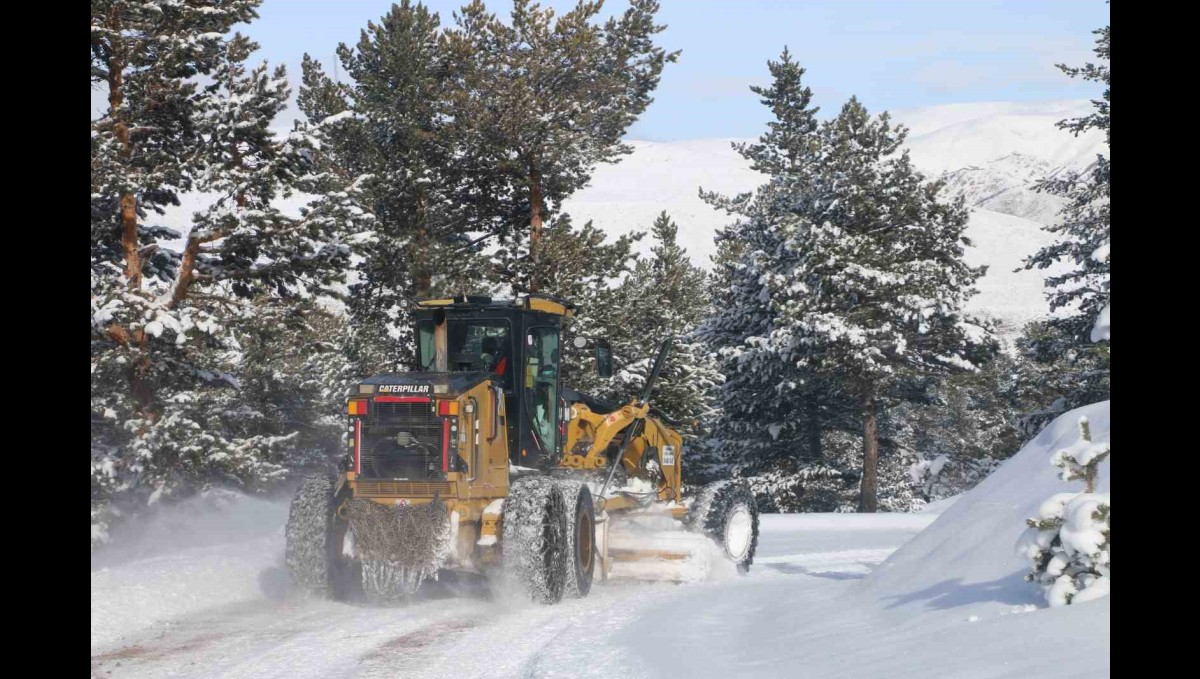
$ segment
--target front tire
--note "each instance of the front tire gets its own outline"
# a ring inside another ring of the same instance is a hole
[[[585,483],[573,480],[559,481],[568,510],[567,559],[566,588],[565,595],[572,598],[583,598],[587,596],[592,585],[595,566],[595,510],[592,496],[588,487]]]
[[[532,477],[515,481],[512,485],[503,506],[501,546],[505,570],[533,601],[545,604],[553,604],[560,601],[564,593],[567,576],[568,533],[567,506],[562,490],[550,477]]]
[[[753,494],[743,483],[730,480],[714,482],[703,487],[689,510],[687,522],[692,529],[701,532],[710,537],[736,566],[740,573],[747,573],[753,561],[759,534],[759,515]]]

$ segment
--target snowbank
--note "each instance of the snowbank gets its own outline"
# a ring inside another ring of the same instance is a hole
[[[1046,604],[1034,586],[1021,580],[1029,566],[1013,549],[1025,526],[1024,519],[1037,516],[1043,501],[1057,493],[1082,491],[1081,482],[1063,482],[1049,460],[1057,450],[1068,447],[1079,438],[1078,421],[1082,414],[1090,419],[1093,441],[1106,442],[1109,436],[1109,401],[1073,410],[1057,418],[1019,452],[947,510],[932,525],[890,557],[867,579],[864,589],[879,598],[892,601],[894,606],[917,610],[978,603],[982,608],[971,612],[986,612],[1017,604]],[[1102,465],[1098,492],[1109,491],[1109,462]]]

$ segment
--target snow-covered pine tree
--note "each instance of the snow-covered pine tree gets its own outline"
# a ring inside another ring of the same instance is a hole
[[[575,316],[565,321],[560,345],[562,353],[561,367],[563,383],[573,388],[602,397],[611,395],[606,389],[612,382],[596,377],[593,346],[582,349],[575,348],[572,341],[577,335],[591,340],[605,339],[612,343],[614,355],[629,345],[628,315],[632,309],[627,280],[638,259],[634,246],[645,234],[641,232],[628,233],[609,242],[603,230],[588,222],[581,227],[575,227],[566,213],[547,220],[543,236],[543,256],[540,262],[542,293],[554,295],[573,302],[577,306]],[[504,280],[508,282],[514,295],[530,292],[531,282],[526,268],[511,270],[498,267]]]
[[[103,538],[106,521],[114,512],[220,485],[262,490],[312,460],[311,448],[297,449],[309,424],[268,415],[280,404],[248,398],[242,378],[251,375],[270,354],[246,352],[247,329],[266,315],[334,291],[350,258],[345,233],[368,216],[353,204],[353,187],[342,187],[328,196],[318,196],[300,218],[282,215],[271,201],[293,189],[313,185],[320,177],[304,170],[313,149],[303,133],[277,141],[269,131],[270,122],[284,106],[289,94],[283,71],[268,72],[266,65],[247,71],[243,63],[256,46],[241,35],[203,37],[209,84],[189,90],[176,129],[188,132],[189,149],[175,160],[174,175],[188,177],[187,186],[216,196],[208,207],[196,213],[182,254],[173,256],[174,265],[132,285],[129,260],[123,268],[104,258],[124,231],[93,244],[92,309],[92,420],[93,538]],[[199,26],[210,29],[209,12],[178,13],[178,3],[163,3],[174,31],[189,32],[177,22],[195,20]],[[114,180],[100,174],[93,182],[102,186]],[[291,351],[303,356],[307,338]],[[191,77],[182,69],[172,74],[181,80]],[[158,246],[153,243],[142,248],[142,256]],[[179,89],[163,82],[167,92]]]
[[[180,254],[158,247],[157,239],[180,237],[176,231],[144,222],[165,206],[178,204],[178,192],[190,190],[203,165],[192,151],[201,142],[196,123],[202,101],[194,77],[210,75],[222,59],[222,36],[236,23],[253,19],[258,2],[134,2],[98,0],[91,5],[91,82],[107,92],[109,108],[91,123],[91,312],[92,540],[105,539],[113,495],[133,487],[146,466],[129,444],[148,434],[141,424],[161,417],[155,402],[156,388],[173,372],[151,359],[159,336],[167,326],[198,335],[215,332],[219,323],[208,311],[169,315],[164,303],[154,299],[177,270]],[[144,291],[146,277],[157,289]]]
[[[287,449],[286,464],[291,471],[328,467],[346,447],[345,424],[345,396],[359,380],[346,345],[349,337],[347,318],[312,299],[297,299],[287,305],[264,295],[252,302],[252,313],[238,326],[237,339],[242,351],[242,362],[238,369],[239,396],[246,405],[237,411],[238,424],[247,432],[265,431],[294,436]]]
[[[939,183],[928,183],[912,166],[907,153],[900,151],[907,130],[893,126],[887,113],[875,118],[853,96],[836,117],[821,126],[823,156],[807,185],[792,187],[797,223],[782,246],[793,254],[794,267],[766,275],[778,317],[766,344],[778,357],[805,367],[835,383],[858,406],[863,428],[863,469],[859,510],[876,511],[880,412],[898,401],[926,398],[920,385],[926,378],[971,369],[997,349],[985,327],[961,311],[983,269],[970,267],[963,260],[963,235],[969,214],[962,201],[943,201]]]
[[[1075,339],[1066,335],[1063,327],[1048,319],[1027,324],[1015,343],[1017,356],[1016,377],[1023,407],[1018,425],[1025,438],[1032,438],[1051,421],[1068,410],[1109,398],[1109,345],[1107,341],[1089,346],[1077,344]]]
[[[709,419],[715,410],[714,397],[722,379],[715,358],[696,337],[696,329],[706,316],[710,305],[706,285],[706,273],[692,263],[685,249],[677,243],[678,227],[664,210],[656,219],[651,230],[656,242],[651,257],[639,260],[624,286],[623,299],[629,304],[624,310],[625,343],[614,347],[614,361],[622,364],[605,395],[622,403],[640,393],[650,372],[661,341],[670,334],[675,340],[650,400],[654,408],[672,419],[682,422],[680,431],[690,442],[699,432],[696,421]]]
[[[91,83],[107,92],[109,108],[91,124],[92,271],[109,263],[119,264],[128,290],[141,290],[144,276],[171,277],[178,257],[155,246],[158,238],[180,236],[166,228],[145,223],[150,213],[161,214],[163,206],[178,204],[178,192],[190,190],[198,169],[193,151],[199,140],[196,125],[199,102],[197,76],[210,76],[223,57],[222,37],[234,24],[254,20],[260,0],[236,0],[217,2],[210,0],[166,1],[95,0],[91,4]]]
[[[752,169],[772,177],[804,177],[811,169],[819,151],[820,140],[817,135],[819,125],[816,115],[820,109],[811,105],[812,91],[802,82],[805,71],[793,58],[785,45],[778,62],[768,60],[768,69],[773,81],[769,87],[751,86],[750,90],[761,97],[760,102],[770,110],[774,119],[767,123],[768,131],[755,143],[734,143],[733,147],[746,159],[750,161]]]
[[[1082,172],[1071,172],[1048,178],[1039,183],[1038,189],[1064,198],[1066,202],[1056,222],[1044,228],[1056,236],[1055,242],[1041,249],[1025,261],[1024,269],[1044,269],[1061,262],[1070,266],[1067,272],[1046,278],[1047,296],[1051,309],[1060,313],[1024,337],[1024,349],[1038,362],[1061,375],[1060,379],[1072,382],[1058,412],[1109,398],[1109,346],[1107,342],[1093,343],[1090,337],[1093,322],[1109,302],[1110,288],[1109,261],[1110,239],[1110,159],[1098,154],[1094,162]],[[1059,63],[1058,68],[1071,77],[1102,84],[1104,88],[1101,98],[1093,101],[1094,112],[1087,116],[1059,121],[1058,127],[1076,135],[1089,130],[1103,130],[1108,145],[1110,126],[1110,55],[1109,26],[1093,31],[1098,36],[1094,51],[1099,61],[1075,68]]]
[[[337,126],[322,126],[321,162],[329,172],[345,176],[362,175],[358,186],[367,209],[377,220],[375,229],[360,249],[364,259],[357,267],[347,305],[365,372],[399,369],[412,360],[408,312],[414,298],[440,294],[484,291],[489,273],[479,251],[482,241],[502,226],[488,193],[476,190],[472,168],[465,162],[457,123],[448,112],[450,85],[459,79],[460,68],[444,55],[439,16],[420,3],[402,0],[376,22],[370,22],[354,46],[338,45],[338,59],[351,84],[334,83],[317,61],[305,54],[299,105],[311,125],[336,117]]]
[[[811,107],[811,91],[801,83],[804,71],[785,48],[779,61],[767,62],[773,79],[771,87],[751,87],[775,118],[757,144],[734,144],[735,149],[756,168],[771,174],[770,180],[752,195],[726,197],[701,191],[701,198],[737,217],[737,222],[717,232],[718,255],[710,284],[713,301],[712,312],[699,331],[705,343],[718,356],[725,381],[718,398],[719,414],[711,434],[701,446],[700,479],[705,469],[729,471],[751,478],[760,500],[786,512],[803,507],[807,487],[842,477],[845,470],[831,465],[822,448],[822,433],[835,425],[842,410],[834,384],[823,382],[815,371],[781,359],[765,342],[774,329],[778,311],[768,284],[771,275],[787,276],[795,255],[782,247],[790,232],[798,227],[791,199],[795,187],[807,185],[821,157],[816,107]]]
[[[197,212],[172,289],[169,306],[175,307],[184,302],[198,280],[244,298],[268,292],[284,299],[295,295],[336,294],[333,286],[342,281],[351,251],[343,237],[365,227],[370,221],[348,196],[320,196],[297,218],[286,216],[273,204],[277,198],[289,196],[295,188],[314,188],[320,179],[309,172],[312,144],[307,134],[293,133],[277,141],[269,127],[291,95],[283,66],[269,74],[265,63],[247,72],[244,62],[258,46],[237,33],[225,43],[226,58],[203,91],[204,109],[197,124],[203,140],[197,152],[203,157],[204,169],[195,188],[218,196],[204,211]]]
[[[969,490],[994,470],[1001,462],[1017,452],[1028,437],[1023,435],[1019,425],[1021,416],[1032,403],[1020,382],[1020,358],[1000,352],[977,371],[955,373],[935,382],[929,387],[930,403],[905,402],[894,408],[894,420],[898,425],[890,433],[898,448],[911,452],[916,458],[907,471],[920,499],[928,502],[945,498]]]
[[[1039,584],[1051,606],[1059,606],[1093,599],[1109,594],[1110,587],[1110,494],[1095,492],[1100,463],[1109,457],[1110,445],[1092,442],[1087,417],[1079,419],[1080,437],[1073,445],[1054,454],[1050,463],[1060,469],[1060,476],[1063,481],[1084,481],[1085,489],[1080,493],[1057,493],[1043,503],[1036,518],[1027,519],[1028,527],[1016,544],[1017,553],[1033,562],[1033,569],[1025,578]]]
[[[472,168],[479,195],[497,197],[507,208],[498,213],[508,218],[509,230],[504,233],[495,256],[499,268],[524,280],[529,291],[544,291],[542,261],[547,258],[546,224],[565,198],[586,184],[596,163],[613,163],[633,149],[620,140],[631,124],[647,107],[665,64],[677,56],[653,45],[653,37],[666,27],[654,23],[659,7],[657,0],[632,0],[626,11],[601,23],[595,21],[602,3],[583,0],[563,15],[525,0],[515,0],[508,24],[488,12],[482,0],[475,0],[455,14],[457,28],[447,32],[448,58],[465,69],[454,97],[453,118],[464,134],[461,163]]]

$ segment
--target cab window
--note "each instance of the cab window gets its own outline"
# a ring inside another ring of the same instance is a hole
[[[525,402],[534,433],[545,454],[553,455],[557,449],[557,407],[558,399],[559,329],[550,327],[529,329],[525,338],[526,359],[524,368],[523,387]]]
[[[451,372],[486,371],[496,374],[499,381],[506,387],[511,383],[509,377],[513,372],[511,349],[510,323],[505,319],[452,320],[447,321],[448,367]],[[431,321],[422,321],[418,324],[419,346],[419,361],[423,370],[434,370],[435,358],[433,335],[435,330]]]
[[[434,327],[432,321],[426,320],[418,322],[417,326],[418,332],[418,361],[422,370],[430,371],[434,370],[435,356],[434,343],[433,339],[434,333]]]

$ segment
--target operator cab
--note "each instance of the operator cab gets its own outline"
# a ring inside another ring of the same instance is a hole
[[[560,379],[560,339],[563,318],[573,315],[575,306],[567,301],[546,295],[533,294],[514,300],[493,300],[488,297],[466,297],[420,301],[415,313],[418,355],[417,370],[423,373],[471,373],[490,378],[502,391],[510,462],[515,466],[542,468],[553,464],[559,456],[566,405],[562,398]]]

